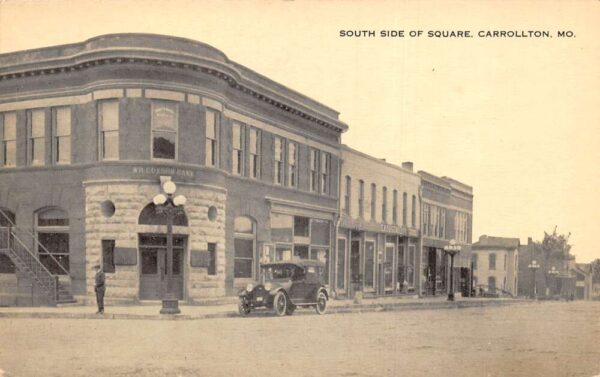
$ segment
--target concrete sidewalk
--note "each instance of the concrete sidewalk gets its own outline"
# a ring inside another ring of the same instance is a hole
[[[160,302],[154,304],[119,306],[107,306],[103,315],[95,314],[96,307],[88,305],[60,307],[0,307],[0,318],[44,318],[67,319],[126,319],[149,320],[194,320],[216,318],[238,317],[237,305],[232,303],[217,305],[180,305],[181,315],[160,315]],[[528,302],[522,299],[458,298],[453,302],[446,301],[445,297],[424,298],[404,297],[381,297],[383,298],[363,299],[361,304],[356,304],[351,300],[330,300],[327,314],[340,313],[353,313],[387,311],[464,308],[505,305]],[[258,310],[250,314],[250,316],[265,316],[274,315],[268,310]],[[293,315],[315,314],[314,309],[298,309]]]

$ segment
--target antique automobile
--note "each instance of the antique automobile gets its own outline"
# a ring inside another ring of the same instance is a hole
[[[329,295],[323,276],[325,264],[315,260],[293,260],[291,261],[281,261],[263,264],[261,266],[261,282],[248,284],[246,288],[238,292],[239,300],[238,308],[240,315],[245,316],[255,309],[260,308],[272,309],[277,316],[292,315],[296,307],[314,307],[318,314],[324,314],[327,308],[327,303]]]

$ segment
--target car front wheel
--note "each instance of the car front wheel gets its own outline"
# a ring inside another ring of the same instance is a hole
[[[279,291],[275,296],[273,302],[273,307],[276,315],[279,316],[283,316],[285,315],[288,308],[287,302],[287,298],[284,292],[283,291]]]
[[[240,315],[241,316],[245,317],[246,316],[250,313],[251,309],[249,304],[247,300],[244,298],[240,298],[238,304],[238,311]]]
[[[324,314],[326,312],[327,308],[327,298],[323,292],[320,292],[317,297],[317,302],[315,306],[316,313],[320,315]]]

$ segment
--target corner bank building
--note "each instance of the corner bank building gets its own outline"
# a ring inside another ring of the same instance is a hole
[[[107,299],[126,302],[162,298],[166,266],[166,217],[153,205],[153,197],[162,192],[161,182],[171,180],[177,185],[176,195],[184,195],[188,201],[174,218],[174,285],[180,299],[191,303],[232,294],[257,276],[260,261],[298,257],[324,260],[328,266],[328,279],[332,280],[335,221],[337,216],[341,133],[347,129],[336,111],[229,60],[222,52],[202,43],[174,37],[139,34],[121,34],[96,37],[81,43],[10,53],[0,55],[0,227],[0,305],[35,305],[86,299],[93,295],[93,264],[102,263],[107,277]]]

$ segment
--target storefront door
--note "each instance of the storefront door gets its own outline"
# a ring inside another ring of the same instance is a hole
[[[139,245],[141,266],[140,273],[140,300],[160,300],[163,296],[167,287],[167,246],[167,238],[165,234],[140,234],[139,239]],[[183,270],[183,266],[185,243],[185,236],[177,235],[173,235],[173,290],[179,299],[183,299],[183,283],[184,279]]]

